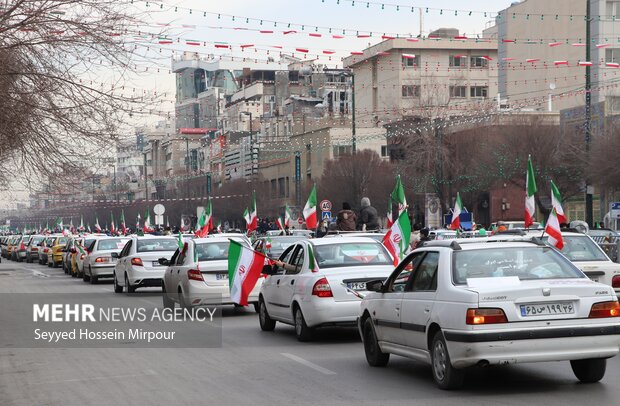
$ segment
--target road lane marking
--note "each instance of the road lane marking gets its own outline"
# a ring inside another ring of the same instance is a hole
[[[153,376],[158,374],[152,370],[147,370],[143,373],[133,374],[126,374],[106,376],[101,376],[80,378],[61,380],[55,380],[29,383],[29,385],[41,385],[63,383],[69,383],[86,381],[99,380],[107,380],[123,378],[139,377],[148,376]]]
[[[326,375],[336,375],[337,373],[328,369],[322,367],[309,361],[295,355],[288,353],[281,353],[281,355],[308,367],[313,369]]]

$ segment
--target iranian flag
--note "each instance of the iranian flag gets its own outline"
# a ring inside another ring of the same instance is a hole
[[[113,212],[111,212],[111,220],[110,233],[112,234],[116,234],[115,220],[114,219]]]
[[[148,206],[145,214],[143,231],[146,233],[151,232],[155,231],[154,230],[151,226],[150,216],[150,212]]]
[[[553,208],[556,212],[558,220],[560,224],[564,223],[568,223],[568,220],[564,212],[561,204],[562,200],[559,190],[555,184],[551,180],[551,199]]]
[[[461,200],[460,195],[457,191],[457,198],[456,196],[455,206],[453,210],[450,228],[453,230],[456,230],[460,228],[460,214],[462,213],[463,209],[462,201]]]
[[[393,223],[394,223],[393,218],[392,206],[393,206],[392,198],[390,196],[389,200],[387,212],[387,227],[388,229],[392,227]]]
[[[308,249],[309,263],[309,268],[313,273],[319,272],[319,268],[318,263],[314,254],[313,244],[309,244],[308,246],[309,250]]]
[[[211,199],[209,199],[206,208],[202,212],[200,219],[198,223],[198,229],[196,235],[201,238],[207,236],[212,229],[212,204]]]
[[[281,217],[278,216],[277,220],[276,218],[276,223],[279,229],[283,231],[285,230],[285,226],[284,222]]]
[[[251,207],[249,213],[249,221],[247,229],[248,233],[250,233],[256,230],[258,225],[257,209],[255,192],[253,192],[252,206]]]
[[[535,181],[533,165],[532,166],[531,156],[528,156],[528,167],[526,175],[526,187],[525,210],[525,228],[529,228],[534,223],[535,207],[535,198],[534,196],[537,190]]]
[[[126,224],[125,220],[124,211],[122,208],[120,222],[119,227],[122,234],[125,235],[127,232]]]
[[[309,230],[313,230],[317,228],[318,224],[316,207],[317,203],[316,190],[316,185],[314,185],[307,201],[305,205],[303,210],[303,214],[306,224],[306,228]]]
[[[409,244],[411,232],[411,226],[406,211],[403,211],[399,216],[397,220],[387,232],[383,239],[383,243],[384,245],[392,255],[394,259],[394,265],[396,266],[409,248]]]
[[[396,180],[396,184],[392,192],[391,196],[392,200],[398,204],[398,210],[399,215],[407,209],[407,204],[403,185],[402,184],[400,175],[397,175]]]
[[[248,208],[247,208],[244,210],[243,217],[246,223],[246,227],[250,228],[249,227],[250,221],[251,221]]]
[[[179,230],[177,241],[178,246],[179,250],[180,253],[183,249],[184,244],[183,242],[182,235],[182,234]]]
[[[221,222],[219,222],[216,228],[216,229],[218,233],[222,233],[222,227]]]
[[[99,223],[97,216],[96,215],[95,226],[94,224],[95,230],[96,233],[101,233],[102,230]]]
[[[284,222],[284,226],[286,227],[290,227],[291,226],[290,222],[291,223],[292,216],[291,211],[287,203],[285,206]]]
[[[83,215],[81,215],[80,221],[80,225],[78,230],[80,231],[84,231],[85,229],[83,219]]]
[[[231,302],[244,306],[248,305],[248,297],[261,274],[266,258],[265,256],[233,240],[230,240],[229,254],[228,259],[228,271]]]
[[[545,231],[548,235],[548,242],[552,245],[561,250],[564,245],[557,213],[554,207],[553,208],[545,226]]]

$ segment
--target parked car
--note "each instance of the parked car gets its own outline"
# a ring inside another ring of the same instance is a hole
[[[32,237],[31,235],[24,235],[15,243],[15,247],[13,248],[12,255],[11,259],[15,261],[20,262],[25,261],[27,257],[27,253],[26,248],[30,241]]]
[[[73,236],[68,236],[67,242],[65,246],[62,250],[62,263],[63,271],[67,274],[71,274],[73,258],[77,253],[77,241],[83,241],[82,237],[71,235]]]
[[[26,247],[26,262],[31,263],[39,260],[39,245],[46,237],[42,235],[33,235]]]
[[[382,243],[385,233],[381,232],[341,232],[337,231],[333,232],[330,232],[322,238],[346,237],[363,237],[370,238],[380,243]]]
[[[55,268],[62,264],[63,257],[62,259],[63,250],[68,240],[68,237],[61,235],[57,235],[52,238],[48,240],[49,244],[49,249],[47,253],[47,263],[48,267],[53,267]]]
[[[96,237],[91,235],[84,237],[83,243],[79,246],[77,248],[79,254],[75,256],[75,270],[76,274],[75,276],[79,278],[83,278],[84,274],[84,262],[88,254],[88,248],[92,244]]]
[[[13,260],[14,257],[13,252],[14,248],[15,249],[16,245],[21,239],[22,235],[15,235],[11,237],[10,237],[7,243],[7,259],[9,259]]]
[[[122,293],[124,288],[129,293],[133,293],[137,288],[146,287],[161,287],[166,267],[159,262],[160,258],[170,259],[174,253],[178,248],[178,240],[174,237],[146,236],[135,236],[128,241],[118,256],[114,269],[114,289],[116,293]]]
[[[118,255],[129,240],[127,237],[117,237],[97,236],[88,248],[88,254],[84,260],[84,271],[83,280],[92,284],[96,284],[100,278],[112,278],[114,275],[114,269]]]
[[[358,326],[363,339],[367,362],[372,366],[386,366],[391,354],[408,357],[430,364],[434,381],[442,389],[458,388],[462,383],[467,367],[529,362],[570,361],[573,372],[581,382],[597,382],[604,376],[606,360],[619,352],[620,327],[620,305],[615,294],[609,286],[591,281],[573,264],[556,250],[536,239],[511,241],[503,236],[504,240],[492,238],[430,242],[408,255],[386,279],[367,283],[370,293],[363,300],[360,309]]]
[[[229,238],[239,242],[249,247],[246,237],[237,235],[232,237],[212,237],[196,239],[188,239],[184,241],[183,249],[177,249],[171,259],[162,258],[160,263],[167,266],[163,281],[163,305],[167,308],[173,308],[177,302],[181,308],[190,308],[197,306],[222,304],[231,305],[228,276],[228,260]],[[257,284],[249,296],[248,302],[253,304],[256,310],[258,299],[258,294],[262,280],[260,278]]]
[[[262,253],[273,259],[277,259],[284,251],[288,247],[298,241],[309,238],[310,237],[299,235],[297,236],[267,236],[259,237],[253,244],[253,249]]]
[[[373,239],[361,237],[344,237],[338,238],[325,238],[300,241],[286,249],[279,259],[286,267],[274,266],[265,270],[268,275],[261,288],[259,299],[259,319],[261,330],[270,331],[274,329],[277,321],[295,326],[296,337],[301,341],[311,340],[315,328],[323,326],[354,326],[358,316],[361,297],[366,290],[366,282],[379,278],[387,278],[393,269],[393,260],[384,246]]]

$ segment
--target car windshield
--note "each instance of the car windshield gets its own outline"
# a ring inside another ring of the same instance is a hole
[[[86,239],[82,245],[84,247],[89,247],[92,243],[95,240],[93,239]]]
[[[99,250],[118,250],[122,249],[128,240],[128,239],[115,238],[112,238],[108,239],[103,239],[99,241],[97,248]]]
[[[58,238],[57,244],[59,245],[66,244],[68,239],[66,238],[68,237],[62,237]]]
[[[302,239],[299,235],[295,237],[279,237],[270,239],[266,239],[265,243],[267,247],[271,244],[271,248],[267,248],[267,250],[271,250],[271,252],[283,252],[287,248],[296,242]]]
[[[175,251],[178,247],[178,242],[176,238],[170,238],[168,239],[161,238],[157,239],[141,239],[137,240],[137,252],[145,252],[168,251]]]
[[[54,242],[55,241],[55,237],[51,237],[46,240],[46,244],[47,246],[51,246]]]
[[[563,236],[564,247],[561,251],[570,261],[610,261],[602,249],[592,240],[584,235],[582,236]]]
[[[555,279],[563,279],[586,278],[580,271],[553,248],[536,246],[537,247],[515,247],[505,248],[495,247],[491,249],[478,249],[455,251],[453,255],[453,282],[459,285],[468,283],[468,279],[508,277],[514,276],[522,280]]]
[[[198,261],[208,261],[227,260],[228,258],[229,242],[210,242],[208,243],[200,243],[195,245],[196,255]]]
[[[386,250],[381,244],[377,243],[364,242],[362,243],[338,243],[314,246],[314,256],[318,263],[319,268],[325,268],[342,267],[366,265],[391,265],[392,261]]]
[[[35,246],[39,244],[43,241],[44,237],[33,237],[30,243],[33,246]]]

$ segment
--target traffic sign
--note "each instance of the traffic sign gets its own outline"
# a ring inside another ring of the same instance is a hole
[[[321,211],[326,212],[327,212],[331,211],[332,207],[332,205],[331,201],[327,200],[323,200],[320,204]]]
[[[300,225],[304,223],[304,221],[305,221],[303,217],[299,217],[298,220],[298,224],[300,224]]]
[[[322,214],[322,220],[330,220],[332,216],[331,215],[331,211],[323,211]]]
[[[162,215],[165,213],[165,209],[164,205],[160,204],[156,204],[153,209],[153,212],[157,215]]]

